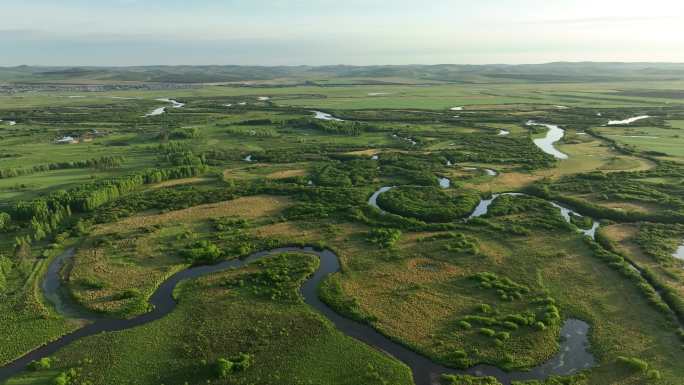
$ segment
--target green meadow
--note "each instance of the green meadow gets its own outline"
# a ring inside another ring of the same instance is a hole
[[[528,371],[561,354],[563,321],[576,318],[589,324],[588,347],[595,364],[573,370],[574,375],[524,384],[609,385],[680,385],[684,372],[681,356],[684,345],[684,265],[673,256],[684,235],[678,224],[684,222],[684,106],[677,94],[684,81],[633,77],[589,81],[588,75],[534,77],[516,73],[502,77],[480,72],[440,78],[432,72],[379,77],[307,72],[296,68],[281,77],[244,82],[217,81],[209,85],[190,81],[198,74],[184,72],[184,83],[130,80],[131,73],[111,68],[75,79],[41,78],[21,71],[0,76],[13,81],[32,79],[31,90],[0,95],[0,215],[0,351],[0,367],[93,321],[71,318],[47,299],[56,294],[85,313],[111,320],[133,319],[151,312],[150,299],[169,277],[192,266],[211,265],[282,246],[312,246],[332,250],[339,256],[340,270],[323,281],[317,295],[335,312],[359,322],[436,365],[461,370],[485,363],[507,371]],[[285,384],[396,385],[425,384],[426,378],[412,378],[410,363],[352,337],[304,301],[299,289],[321,263],[315,256],[295,252],[276,255],[245,267],[182,281],[172,294],[177,304],[168,315],[144,325],[80,338],[6,379],[5,385],[134,384]],[[546,128],[526,125],[529,120],[560,125],[565,135],[554,146],[569,157],[561,161],[532,142],[547,135]],[[73,255],[53,278],[62,284],[60,293],[43,292],[49,264],[62,252],[73,249]],[[480,217],[468,219],[481,201],[503,191],[525,195],[499,196]],[[606,122],[648,114],[652,118],[624,126],[606,126]],[[582,234],[595,220],[601,223],[595,239]],[[566,220],[552,201],[578,212]],[[377,196],[375,208],[368,200],[381,187],[396,187]],[[313,110],[330,113],[333,120],[316,119]],[[158,98],[170,98],[185,104],[178,109]],[[64,136],[74,137],[79,143],[56,144]],[[467,383],[495,383],[490,379],[461,379]],[[160,106],[168,109],[158,116],[144,116]],[[155,76],[181,76],[160,68]],[[116,79],[130,79],[115,90]],[[101,84],[90,92],[79,86]]]

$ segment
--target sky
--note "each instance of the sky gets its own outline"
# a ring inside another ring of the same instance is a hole
[[[470,0],[188,0],[0,0],[0,66],[26,65],[99,66],[232,64],[243,65],[308,65],[445,64],[540,63],[558,61],[611,61],[684,62],[684,1],[678,0]]]

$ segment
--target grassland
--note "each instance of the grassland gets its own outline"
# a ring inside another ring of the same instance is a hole
[[[600,367],[589,374],[589,384],[635,384],[644,382],[644,377],[627,373],[615,363],[617,357],[624,354],[642,357],[661,369],[665,383],[676,384],[681,375],[681,369],[675,369],[671,363],[680,352],[680,343],[671,331],[661,330],[667,320],[652,309],[646,300],[640,297],[636,285],[625,282],[623,278],[594,256],[581,237],[566,231],[536,231],[533,238],[506,235],[484,228],[476,227],[462,232],[478,246],[475,252],[448,248],[449,240],[418,241],[431,238],[431,234],[406,234],[395,250],[369,253],[367,245],[359,245],[346,251],[348,269],[337,281],[343,291],[359,305],[356,311],[371,317],[379,330],[438,360],[456,365],[460,364],[454,352],[465,351],[471,362],[489,362],[505,367],[525,367],[548,358],[556,349],[553,327],[542,332],[522,330],[512,332],[512,337],[502,347],[492,340],[459,326],[459,321],[472,314],[482,315],[481,304],[485,304],[504,314],[521,311],[522,303],[503,301],[473,286],[469,278],[477,272],[490,271],[509,278],[556,299],[563,317],[576,317],[590,321],[592,349],[602,363]],[[621,317],[625,312],[639,315],[629,320]],[[511,219],[503,217],[494,220],[506,221]]]
[[[351,84],[364,77],[337,79],[322,77],[314,83],[260,82],[259,86],[200,85],[89,92],[59,89],[0,95],[0,119],[16,121],[16,126],[0,122],[0,171],[9,169],[0,180],[0,330],[0,362],[7,362],[80,326],[77,321],[61,317],[41,295],[40,284],[49,260],[66,247],[76,247],[75,259],[61,273],[68,292],[86,309],[125,319],[149,311],[147,299],[167,276],[192,265],[209,264],[285,244],[327,245],[340,255],[342,270],[324,283],[320,293],[337,311],[373,326],[381,333],[438,362],[459,368],[487,362],[508,370],[532,368],[557,353],[561,319],[578,318],[590,323],[590,343],[598,365],[586,371],[585,385],[679,385],[684,374],[680,358],[684,336],[670,306],[683,298],[681,265],[652,257],[654,246],[676,242],[673,232],[643,231],[651,226],[672,226],[684,217],[684,172],[678,132],[684,129],[684,105],[671,94],[683,81],[532,82],[523,79],[487,81],[481,73],[473,84],[399,78],[384,84]],[[50,369],[23,373],[6,384],[52,384],[60,373],[74,369],[73,383],[150,385],[196,383],[237,384],[411,384],[410,370],[395,359],[346,336],[302,302],[297,289],[318,261],[308,255],[287,255],[268,262],[183,283],[176,293],[179,305],[169,316],[143,327],[88,337],[56,353]],[[605,223],[603,234],[613,245],[592,242],[563,221],[558,211],[539,197],[558,200]],[[535,147],[531,140],[545,131],[524,125],[529,119],[559,124],[567,133],[556,146],[570,158],[558,161]],[[484,218],[463,222],[482,196],[505,191],[528,192],[538,197],[501,197]],[[250,354],[252,366],[225,379],[215,377],[217,360],[242,354]],[[605,248],[609,247],[652,275],[647,283],[625,273]],[[142,116],[167,103],[154,100],[168,96],[186,104],[155,117]],[[653,283],[675,290],[668,305],[647,295]],[[368,206],[368,197],[381,186],[398,186],[377,201],[387,214]],[[603,126],[607,121],[645,114],[654,118],[628,126]],[[652,372],[631,371],[620,356],[645,360]],[[262,278],[275,273],[287,289],[276,293]],[[315,121],[312,110],[327,111],[343,121]],[[535,323],[513,326],[503,318],[534,317]],[[69,135],[84,139],[78,144],[58,145],[54,140]],[[119,156],[121,163],[77,162]],[[438,188],[441,176],[451,179],[449,189]],[[496,334],[491,338],[479,330],[490,326]],[[490,325],[480,325],[484,318],[498,319]],[[505,288],[492,291],[484,281]]]
[[[684,155],[684,121],[667,121],[668,127],[629,127],[625,128],[607,127],[600,128],[598,131],[608,137],[626,145],[643,151],[647,151],[657,153],[662,157],[666,159],[681,159]]]
[[[674,239],[658,239],[661,241],[670,242],[676,245],[671,248],[659,246],[658,249],[670,249],[667,251],[663,250],[664,258],[650,255],[644,250],[648,249],[646,245],[642,246],[639,237],[643,227],[647,227],[649,224],[617,224],[609,226],[603,232],[615,245],[618,250],[628,256],[640,266],[647,269],[660,281],[664,283],[678,293],[679,296],[684,295],[684,272],[679,261],[672,257],[675,248],[681,244],[684,238],[684,234],[680,233]]]
[[[162,383],[166,384],[205,383],[223,384],[234,383],[269,384],[276,382],[292,384],[381,384],[383,380],[393,384],[411,384],[409,369],[382,354],[339,333],[329,322],[313,312],[297,298],[296,290],[308,270],[319,261],[313,256],[289,255],[283,260],[291,279],[283,299],[273,300],[264,293],[270,288],[264,284],[253,284],[242,288],[228,283],[247,280],[256,273],[270,268],[278,262],[272,261],[238,271],[232,271],[185,283],[176,293],[180,305],[170,316],[147,326],[119,333],[105,334],[80,341],[61,352],[56,358],[57,365],[46,372],[39,372],[12,380],[7,384],[46,384],[58,373],[75,367],[79,368],[78,380],[94,384],[131,383]],[[246,370],[224,379],[218,378],[213,370],[214,364],[220,357],[232,357],[241,353],[253,355],[253,365]]]

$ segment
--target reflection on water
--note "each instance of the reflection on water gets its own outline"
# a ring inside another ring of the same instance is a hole
[[[684,261],[684,241],[678,248],[673,255],[674,258]]]
[[[644,116],[639,116],[630,118],[623,120],[611,120],[606,124],[609,125],[625,125],[633,123],[637,121],[650,118],[652,116],[646,115],[642,115]]]
[[[330,114],[324,112],[318,111],[311,111],[315,114],[314,119],[333,121],[342,121],[344,120],[335,117]]]
[[[526,125],[533,126],[545,126],[548,130],[547,135],[543,138],[535,139],[534,144],[538,146],[542,151],[555,157],[558,159],[568,159],[568,155],[559,151],[559,150],[554,147],[554,144],[562,139],[565,135],[565,131],[559,127],[555,125],[539,123],[529,121]]]

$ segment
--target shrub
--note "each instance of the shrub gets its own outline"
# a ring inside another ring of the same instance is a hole
[[[640,372],[645,373],[649,370],[649,364],[645,361],[635,357],[631,357],[619,356],[617,359],[618,363],[622,364],[632,370]]]
[[[53,380],[53,385],[69,385],[74,383],[78,380],[79,372],[74,367],[70,369],[59,373]]]
[[[402,234],[401,230],[395,229],[379,228],[375,228],[370,231],[368,238],[371,242],[379,245],[384,248],[388,248],[394,245],[400,238]]]
[[[661,374],[658,370],[652,369],[647,372],[647,377],[653,380],[658,380],[662,378]]]
[[[53,384],[56,385],[68,385],[69,381],[69,379],[66,373],[64,372],[62,372],[58,374],[53,381]]]
[[[247,369],[252,365],[254,357],[250,354],[241,352],[236,356],[229,359],[224,358],[220,358],[216,361],[215,366],[216,374],[218,378],[227,378],[231,374],[243,371]]]
[[[0,231],[4,230],[9,226],[11,219],[10,215],[4,212],[0,212]]]
[[[28,365],[29,369],[33,371],[46,370],[51,368],[52,364],[52,359],[48,357],[44,357],[39,360],[35,361],[33,361]]]
[[[497,323],[496,319],[489,317],[477,316],[471,315],[464,317],[465,322],[476,323],[483,325],[488,326],[496,325]]]
[[[135,288],[131,288],[119,293],[115,295],[114,296],[114,300],[124,300],[134,298],[141,298],[142,294],[140,290]]]
[[[472,326],[469,322],[462,320],[460,321],[459,322],[459,326],[463,329],[468,330],[472,328]]]
[[[82,277],[78,282],[80,285],[89,290],[100,290],[104,288],[105,288],[105,286],[104,282],[97,278],[93,277]]]
[[[481,272],[470,277],[479,283],[479,286],[484,289],[496,289],[496,293],[501,299],[506,300],[521,299],[523,295],[529,293],[530,291],[529,287],[517,283],[506,277],[502,278],[495,274],[490,272]]]
[[[239,353],[238,356],[234,357],[232,360],[234,364],[235,371],[243,371],[249,368],[253,363],[254,358],[253,355],[245,353]]]
[[[512,330],[517,330],[518,328],[518,324],[509,321],[505,321],[501,324],[506,328]]]
[[[493,337],[496,335],[496,331],[492,329],[486,328],[480,328],[479,331],[479,333],[485,336],[489,337]]]
[[[215,262],[222,256],[222,251],[214,244],[206,240],[202,240],[194,243],[190,248],[185,250],[183,254],[188,261],[194,264],[197,263],[210,263]]]
[[[505,341],[511,338],[510,333],[506,332],[498,332],[495,337],[500,340],[503,341]]]
[[[7,274],[9,274],[11,269],[13,265],[12,261],[8,258],[0,254],[0,295],[4,292],[6,288],[7,279],[6,278]]]
[[[534,316],[528,317],[523,316],[525,315],[517,314],[509,314],[504,317],[503,320],[507,322],[513,323],[520,326],[528,325],[534,322]]]
[[[234,365],[233,362],[227,359],[223,358],[219,358],[216,363],[216,374],[218,378],[226,378],[231,374],[233,373],[233,369]]]

